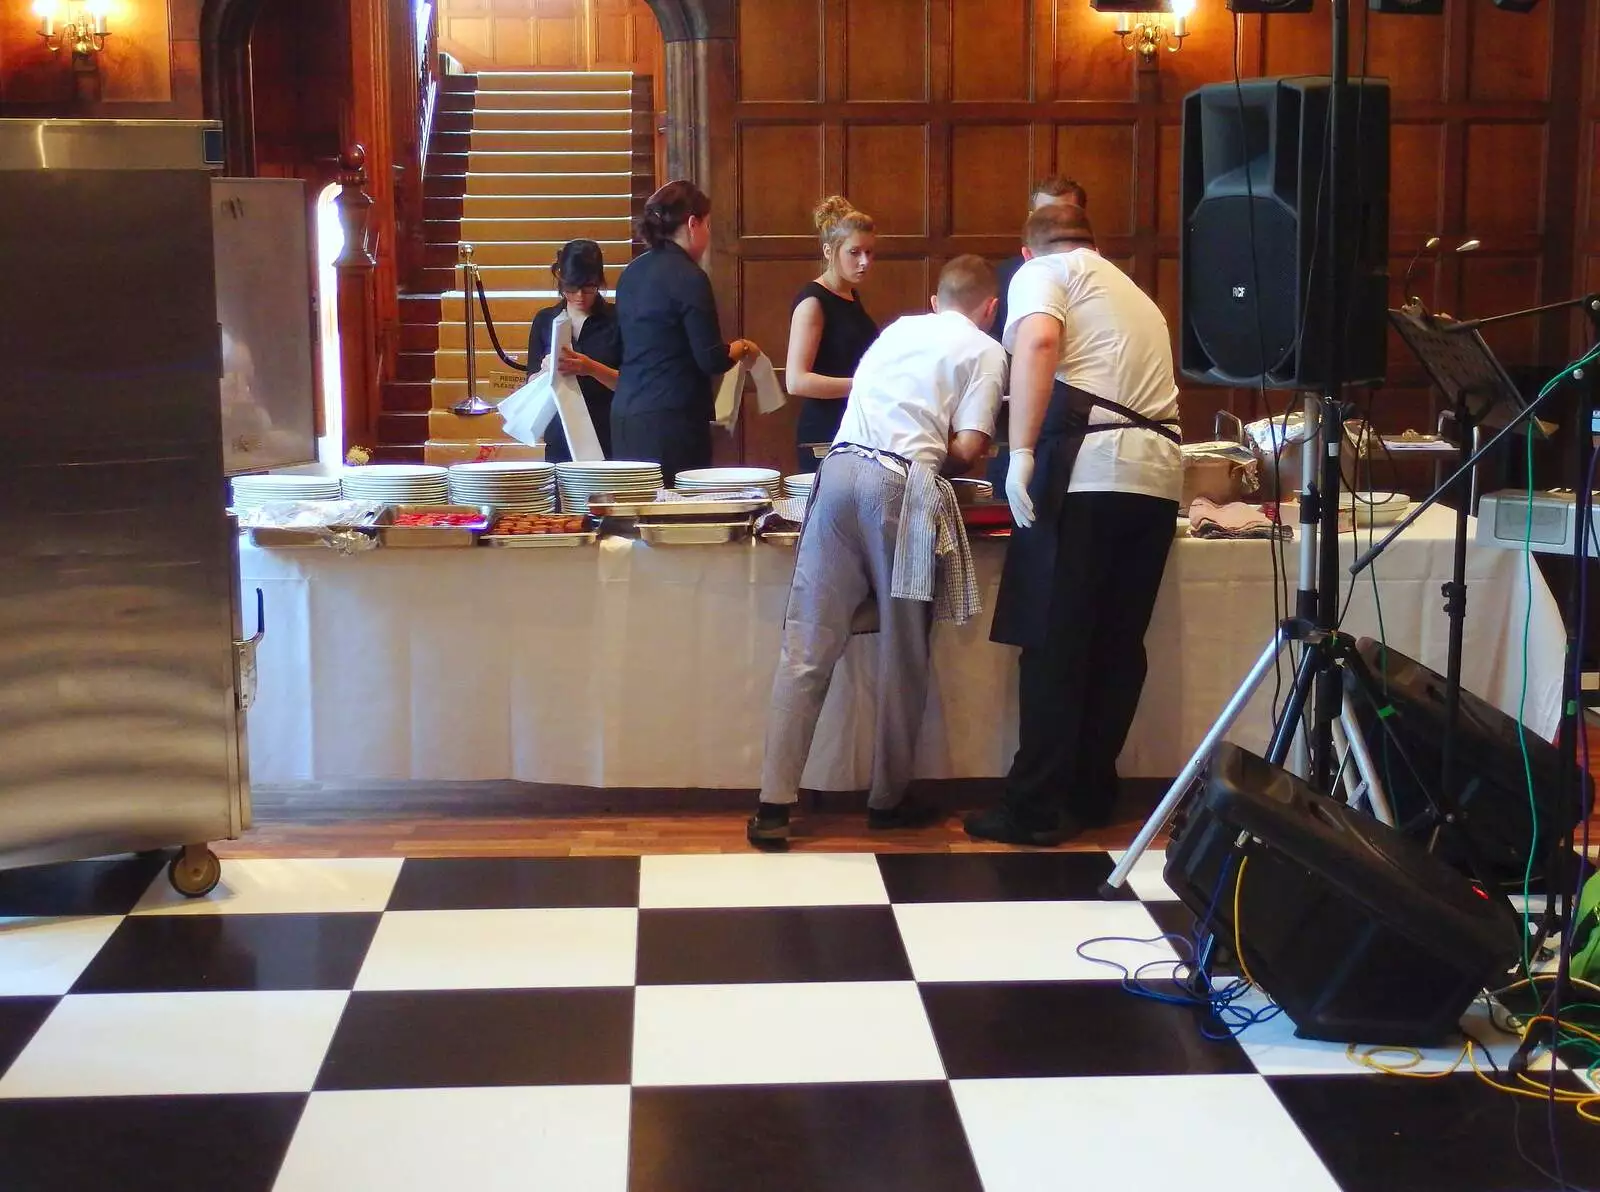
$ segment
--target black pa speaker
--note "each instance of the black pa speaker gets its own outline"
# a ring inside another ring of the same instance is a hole
[[[1471,877],[1470,852],[1488,871],[1486,877],[1520,889],[1528,872],[1531,850],[1533,875],[1543,878],[1554,845],[1587,815],[1592,802],[1592,783],[1557,747],[1534,733],[1526,734],[1527,764],[1525,768],[1517,720],[1463,689],[1458,710],[1455,763],[1458,780],[1456,831],[1439,832],[1435,853]],[[1435,825],[1428,795],[1410,769],[1388,749],[1387,729],[1432,791],[1437,788],[1446,715],[1444,678],[1418,662],[1369,638],[1360,640],[1357,648],[1388,704],[1381,714],[1365,699],[1355,698],[1352,704],[1402,830],[1420,841],[1433,838]],[[1528,774],[1534,779],[1530,806]]]
[[[1254,979],[1284,1010],[1304,1039],[1427,1047],[1454,1036],[1459,1019],[1483,987],[1496,987],[1520,954],[1522,922],[1504,898],[1485,895],[1449,866],[1394,829],[1316,792],[1292,774],[1234,746],[1225,743],[1215,752],[1205,788],[1167,849],[1165,880],[1199,920],[1231,948]]]
[[[1346,89],[1341,151],[1344,201],[1338,214],[1340,261],[1332,263],[1318,230],[1329,194],[1327,165],[1331,107],[1329,79],[1303,75],[1207,85],[1188,95],[1184,102],[1181,175],[1181,369],[1188,378],[1208,383],[1289,389],[1320,388],[1327,377],[1331,336],[1327,291],[1330,267],[1345,271],[1344,381],[1366,383],[1382,380],[1386,365],[1390,91],[1386,79],[1353,79]]]

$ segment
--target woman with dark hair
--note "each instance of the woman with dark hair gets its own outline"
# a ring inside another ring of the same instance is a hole
[[[572,240],[559,249],[551,269],[561,296],[560,301],[538,312],[531,326],[528,348],[529,373],[540,370],[550,350],[554,320],[565,311],[573,328],[573,346],[565,350],[555,366],[560,373],[576,376],[601,447],[608,459],[612,453],[611,408],[622,357],[622,341],[615,309],[602,295],[605,265],[601,247],[593,240]],[[569,462],[572,456],[559,417],[551,422],[546,433],[546,459],[552,462]]]
[[[709,198],[690,182],[672,181],[647,200],[638,231],[649,249],[626,267],[619,281],[616,299],[625,354],[612,408],[612,438],[615,458],[660,463],[668,486],[679,472],[711,464],[711,425],[715,412],[715,380],[742,359],[755,360],[760,350],[747,339],[723,342],[710,280],[700,264],[710,244]]]
[[[832,444],[842,421],[857,364],[878,335],[878,326],[866,311],[857,288],[870,269],[876,247],[873,219],[853,207],[845,197],[835,195],[821,201],[813,216],[822,242],[825,269],[822,275],[805,285],[794,300],[784,384],[790,394],[805,398],[797,423],[798,471],[814,473],[820,465],[813,444]]]

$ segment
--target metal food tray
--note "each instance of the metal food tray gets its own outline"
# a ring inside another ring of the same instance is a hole
[[[591,502],[590,511],[596,516],[654,522],[682,522],[690,520],[712,519],[723,521],[751,516],[771,506],[770,499],[743,499],[719,501],[655,501],[631,503],[613,503]]]
[[[686,545],[719,544],[745,540],[751,536],[753,524],[750,519],[735,521],[711,522],[641,522],[638,527],[639,538],[652,545]]]
[[[758,536],[761,541],[778,545],[793,546],[797,545],[800,538],[800,530],[774,530],[761,532]]]
[[[381,545],[386,548],[419,548],[470,547],[476,544],[479,536],[488,529],[494,518],[493,510],[487,506],[463,505],[403,505],[390,505],[378,518],[378,534]],[[442,527],[393,525],[393,518],[404,513],[442,514],[455,513],[475,513],[479,520],[471,525]]]
[[[251,528],[246,531],[254,545],[265,548],[297,548],[326,545],[333,536],[351,533],[372,534],[375,527],[370,524],[349,524],[309,528],[293,528],[271,527]]]
[[[483,546],[513,549],[528,549],[574,547],[592,545],[598,540],[598,530],[590,530],[572,533],[534,533],[503,535],[484,534],[479,540]]]

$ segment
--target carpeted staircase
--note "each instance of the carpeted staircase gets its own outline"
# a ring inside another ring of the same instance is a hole
[[[383,457],[447,463],[478,457],[486,443],[506,442],[497,413],[468,418],[450,412],[466,395],[466,346],[461,273],[456,267],[461,242],[472,244],[503,348],[519,362],[525,358],[529,324],[535,312],[558,298],[549,267],[560,244],[579,236],[600,241],[607,259],[608,289],[631,257],[632,135],[632,75],[619,73],[485,73],[447,77],[441,92],[426,175],[427,261],[424,292],[401,296],[402,343],[396,378],[384,386],[380,439]],[[495,403],[523,381],[496,357],[477,311],[477,395]],[[539,454],[537,449],[498,449],[500,458]]]

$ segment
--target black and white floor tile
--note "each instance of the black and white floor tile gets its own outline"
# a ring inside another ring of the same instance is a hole
[[[0,874],[0,1188],[31,1192],[168,1192],[181,1181],[237,1192],[417,1192],[448,1187],[565,1192],[1031,1192],[1077,1188],[1246,1192],[1531,1192],[1556,1187],[1517,1153],[1551,1162],[1546,1106],[1497,1094],[1468,1072],[1433,1080],[1387,1079],[1352,1064],[1341,1047],[1300,1041],[1282,1017],[1221,1043],[1204,1038],[1194,1011],[1127,994],[1113,972],[1079,956],[1078,945],[1131,968],[1177,955],[1162,932],[1188,933],[1193,921],[1163,886],[1159,855],[1142,860],[1122,898],[1098,897],[1114,858],[1105,854],[831,856],[795,853],[629,859],[261,860],[227,862],[219,891],[194,903],[172,894],[154,859],[129,858]],[[1555,1118],[1563,1176],[1573,1188],[1600,1185],[1600,1134],[1564,1109]],[[1456,1051],[1426,1052],[1424,1071],[1448,1068]]]

